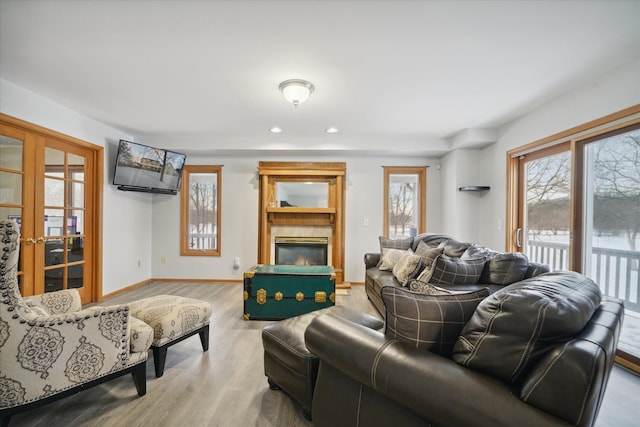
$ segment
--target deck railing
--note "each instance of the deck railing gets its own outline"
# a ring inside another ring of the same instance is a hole
[[[591,271],[589,275],[601,288],[603,295],[613,296],[624,300],[625,308],[640,313],[640,276],[639,272],[640,260],[640,252],[634,251],[592,247]],[[552,271],[568,269],[568,245],[559,243],[535,241],[527,241],[526,253],[531,261],[540,262],[548,265]]]

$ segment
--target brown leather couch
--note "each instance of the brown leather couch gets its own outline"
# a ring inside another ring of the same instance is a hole
[[[477,282],[472,284],[448,283],[439,282],[437,286],[456,291],[473,291],[486,288],[492,293],[511,283],[538,275],[549,271],[548,265],[528,261],[526,255],[519,253],[504,253],[470,243],[460,242],[448,235],[432,233],[425,233],[412,238],[403,239],[405,249],[411,248],[414,253],[418,250],[419,244],[431,248],[441,248],[443,255],[440,259],[446,258],[450,260],[462,262],[466,259],[484,258],[484,266]],[[379,312],[384,316],[385,311],[380,292],[383,286],[403,286],[396,278],[392,271],[385,271],[380,269],[381,253],[368,253],[364,254],[365,272],[365,287],[367,296]],[[388,240],[381,237],[381,246]]]
[[[450,357],[415,347],[379,332],[330,315],[321,316],[312,321],[305,334],[306,346],[320,361],[312,409],[315,426],[481,426],[594,426],[613,363],[624,312],[621,300],[601,297],[598,287],[589,279],[574,272],[555,272],[545,274],[504,287],[482,300],[460,334]]]

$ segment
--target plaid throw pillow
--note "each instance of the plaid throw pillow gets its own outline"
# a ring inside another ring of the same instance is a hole
[[[463,259],[451,257],[443,254],[438,256],[433,265],[430,277],[418,279],[434,284],[459,284],[470,285],[478,283],[485,264],[485,258],[467,258]]]
[[[451,294],[449,293],[430,295],[414,293],[406,289],[393,286],[384,286],[381,291],[386,313],[385,333],[387,337],[397,339],[407,343],[416,348],[424,349],[447,357],[451,355],[453,347],[464,326],[472,316],[478,304],[489,295],[489,290],[485,288],[476,292]]]

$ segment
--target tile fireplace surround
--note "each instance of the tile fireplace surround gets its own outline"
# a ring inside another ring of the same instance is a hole
[[[275,237],[325,237],[328,241],[327,256],[328,260],[327,264],[334,267],[336,274],[336,284],[342,284],[344,280],[344,219],[346,162],[264,162],[260,161],[258,169],[259,177],[259,211],[258,264],[275,264]],[[283,200],[277,193],[278,185],[283,183],[290,184],[325,183],[326,194],[319,207],[295,203],[297,206],[280,206],[279,200]]]

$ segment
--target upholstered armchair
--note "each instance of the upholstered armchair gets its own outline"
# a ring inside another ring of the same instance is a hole
[[[143,322],[130,316],[128,305],[82,308],[78,290],[71,289],[47,293],[34,297],[22,298],[18,287],[17,274],[19,251],[19,229],[14,221],[0,221],[0,361],[0,423],[7,425],[12,414],[24,411],[61,398],[127,373],[131,373],[139,396],[146,394],[146,362],[154,331]]]

